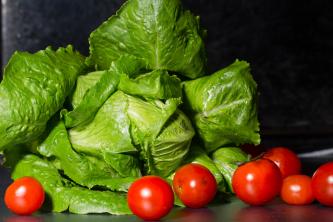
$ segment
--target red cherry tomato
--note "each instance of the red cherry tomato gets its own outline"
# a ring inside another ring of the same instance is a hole
[[[23,177],[16,180],[6,189],[4,199],[5,203],[9,210],[16,214],[21,215],[29,215],[37,211],[42,205],[44,201],[45,195],[42,185],[35,179],[31,177]]]
[[[215,178],[209,170],[205,167],[199,164],[192,163],[183,166],[177,170],[174,176],[173,181],[173,187],[176,194],[179,198],[187,207],[194,208],[200,208],[206,206],[214,198],[217,191],[217,183]]]
[[[300,174],[301,168],[301,164],[300,160],[294,152],[287,148],[283,147],[276,147],[269,150],[265,153],[264,154],[263,158],[269,159],[273,161],[280,169],[283,178],[284,178],[291,175]]]
[[[311,179],[309,176],[303,175],[293,175],[286,177],[283,181],[283,182],[280,195],[283,201],[289,204],[298,205],[304,205],[312,203],[314,200],[314,198],[311,186]]]
[[[133,183],[129,188],[127,197],[128,205],[132,212],[139,217],[145,220],[158,220],[167,215],[173,207],[174,201],[174,195],[171,187],[166,181],[161,178],[157,176],[144,176]]]
[[[312,178],[312,188],[314,196],[321,204],[328,206],[333,206],[333,162],[330,162],[320,166],[315,172]]]
[[[254,161],[248,162],[238,167],[235,172],[232,178],[232,186],[234,191],[238,198],[247,203],[251,205],[262,205],[268,202],[278,195],[280,191],[282,183],[282,178],[281,173],[278,167],[271,161],[267,159],[259,159]]]

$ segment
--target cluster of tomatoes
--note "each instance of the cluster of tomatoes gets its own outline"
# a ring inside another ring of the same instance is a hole
[[[269,150],[260,158],[246,163],[238,167],[233,176],[232,180],[232,184],[235,194],[243,201],[251,205],[262,205],[270,201],[275,197],[279,195],[284,202],[294,205],[303,205],[312,203],[316,199],[322,204],[328,206],[333,206],[333,162],[326,163],[318,168],[315,172],[312,178],[306,175],[301,175],[301,162],[295,153],[284,147],[277,147]]]
[[[269,150],[258,158],[240,165],[236,170],[232,179],[232,184],[233,190],[238,198],[251,205],[263,205],[280,195],[281,199],[289,204],[298,205],[310,204],[316,199],[322,204],[328,206],[333,206],[333,162],[326,163],[318,168],[312,177],[300,174],[301,170],[301,162],[295,153],[288,149],[283,147],[277,147]],[[207,168],[199,164],[192,163],[183,166],[176,171],[173,178],[172,185],[160,177],[156,176],[145,176],[135,181],[129,188],[127,198],[129,207],[134,214],[145,220],[158,220],[168,214],[174,206],[174,195],[176,195],[183,204],[190,208],[200,208],[204,207],[214,199],[217,191],[217,183],[213,175]],[[5,193],[5,202],[8,208],[13,212],[20,215],[28,215],[36,211],[42,206],[45,195],[42,185],[32,177],[23,177],[13,182],[7,189]]]
[[[128,205],[132,212],[139,217],[145,220],[158,220],[168,214],[174,205],[174,192],[185,206],[192,208],[201,208],[207,205],[214,198],[217,191],[217,183],[215,178],[209,170],[201,165],[193,163],[182,166],[176,171],[172,183],[172,188],[167,181],[157,176],[146,176],[139,179],[130,186],[128,193]]]
[[[258,158],[248,162],[244,163],[237,168],[232,179],[232,187],[237,197],[246,203],[257,206],[265,204],[280,195],[281,199],[288,204],[297,205],[303,205],[312,203],[315,199],[325,206],[333,206],[333,162],[327,163],[318,168],[312,177],[301,174],[301,162],[295,153],[289,149],[284,147],[275,147],[266,152]],[[172,183],[173,189],[166,181],[156,176],[147,176],[140,179],[133,183],[128,192],[128,203],[130,208],[135,215],[147,220],[157,220],[168,214],[172,208],[174,203],[173,191],[184,204],[186,206],[192,208],[200,208],[206,206],[214,197],[217,191],[217,185],[214,177],[209,170],[198,164],[187,164],[176,171]]]

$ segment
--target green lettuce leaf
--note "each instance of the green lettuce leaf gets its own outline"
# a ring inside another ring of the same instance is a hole
[[[0,85],[0,150],[4,149],[8,146],[34,140],[44,132],[48,120],[60,109],[61,109],[66,98],[71,92],[75,84],[77,77],[84,68],[84,57],[77,52],[73,51],[72,46],[65,48],[60,48],[54,52],[50,47],[33,54],[25,52],[16,52],[11,58],[5,69],[3,79]]]
[[[199,26],[199,19],[187,11],[182,8],[180,0],[128,0],[115,15],[111,17],[94,31],[90,36],[90,56],[86,62],[90,65],[95,65],[98,70],[103,70],[108,69],[112,61],[117,60],[120,55],[129,54],[143,59],[147,62],[149,69],[164,69],[176,72],[193,79],[204,74],[206,60],[203,41],[201,35],[203,33]]]
[[[37,146],[38,153],[50,158],[56,158],[60,167],[64,174],[80,185],[90,188],[97,186],[104,187],[111,190],[126,191],[131,183],[137,178],[141,176],[139,166],[132,164],[129,166],[123,166],[124,168],[129,167],[135,167],[136,171],[131,171],[131,172],[136,172],[136,174],[128,175],[124,172],[120,175],[112,166],[108,164],[102,159],[97,157],[84,155],[78,153],[73,150],[69,141],[64,123],[61,121],[55,125],[55,126],[48,135],[46,139]],[[128,177],[122,177],[122,175],[126,175]]]
[[[12,172],[12,177],[14,180],[24,176],[30,176],[36,178],[42,185],[46,193],[46,201],[44,202],[43,209],[47,211],[62,212],[68,210],[73,213],[81,214],[94,213],[108,213],[117,215],[130,214],[131,213],[127,205],[127,198],[125,193],[118,192],[104,191],[91,190],[78,186],[63,178],[55,167],[48,161],[31,154],[29,155],[25,155],[16,165]]]
[[[129,76],[135,76],[139,73],[146,69],[146,63],[141,59],[139,59],[133,56],[122,56],[116,61],[111,63],[109,69],[105,71],[93,74],[92,78],[88,77],[91,78],[87,81],[82,83],[82,81],[78,82],[79,86],[77,87],[80,92],[75,102],[75,109],[69,112],[63,109],[62,114],[67,128],[75,127],[84,125],[88,123],[93,120],[94,116],[99,109],[108,98],[117,90],[121,74],[125,74]],[[80,102],[76,101],[79,97]],[[87,86],[80,86],[85,85]]]
[[[70,141],[76,151],[101,158],[107,159],[122,155],[115,155],[115,154],[140,155],[140,159],[145,163],[145,173],[163,176],[167,176],[180,165],[188,151],[194,131],[188,118],[180,111],[177,108],[181,101],[177,98],[169,99],[164,102],[157,100],[146,100],[126,94],[121,91],[117,91],[107,100],[97,113],[93,121],[83,127],[73,128],[69,130]],[[123,161],[130,163],[134,163],[136,158]],[[121,157],[126,159],[127,157]]]
[[[141,75],[134,79],[125,74],[121,75],[119,84],[118,89],[121,90],[127,94],[138,96],[142,97],[146,99],[161,99],[178,98],[182,97],[181,81],[176,75],[170,76],[166,70],[154,70],[154,71]]]
[[[107,153],[121,153],[134,152],[138,151],[132,142],[130,130],[131,128],[131,123],[127,113],[128,107],[128,99],[126,95],[120,91],[118,91],[109,98],[97,112],[94,119],[87,125],[80,127],[76,127],[69,130],[70,141],[75,150],[95,156],[103,156]]]
[[[169,175],[179,167],[185,158],[188,153],[194,133],[190,120],[186,117],[184,113],[177,109],[176,111],[169,119],[163,127],[163,128],[159,135],[153,140],[152,144],[148,143],[148,145],[143,147],[143,156],[149,157],[146,160],[148,164],[148,173],[159,175],[165,177]]]
[[[131,122],[131,133],[134,144],[138,146],[140,150],[140,155],[145,164],[145,173],[166,177],[180,165],[184,157],[188,152],[191,140],[194,135],[194,131],[188,118],[180,111],[176,109],[180,103],[180,99],[169,99],[164,103],[158,100],[147,101],[131,96],[127,95],[129,104],[127,113]]]
[[[250,156],[243,151],[239,148],[235,147],[226,147],[218,149],[216,151],[212,153],[212,158],[215,164],[222,174],[226,181],[228,185],[229,190],[233,193],[232,184],[232,177],[235,171],[239,165],[250,160]]]
[[[237,60],[232,64],[225,68],[209,76],[203,77],[198,79],[185,82],[183,86],[184,92],[185,108],[191,116],[199,136],[204,143],[206,150],[210,152],[222,146],[226,146],[232,144],[236,145],[248,143],[260,144],[259,125],[257,114],[257,86],[250,73],[250,68],[247,62]]]
[[[92,72],[85,74],[87,75],[81,75],[77,78],[76,87],[70,99],[71,105],[72,105],[74,109],[79,106],[79,105],[82,101],[87,91],[96,84],[99,80],[107,71],[94,71],[96,72]]]

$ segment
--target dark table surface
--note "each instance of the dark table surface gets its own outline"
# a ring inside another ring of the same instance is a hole
[[[232,198],[229,203],[221,200],[221,204],[209,206],[208,208],[200,209],[174,208],[172,212],[165,218],[161,221],[170,222],[210,222],[217,221],[222,222],[226,221],[239,222],[273,222],[277,221],[290,222],[317,222],[315,221],[326,222],[333,221],[333,208],[325,207],[317,203],[305,206],[294,206],[285,204],[278,198],[263,207],[252,207],[245,204],[236,198]],[[77,215],[66,213],[39,213],[32,216],[22,217],[24,216],[16,216],[9,212],[4,205],[3,198],[4,191],[10,182],[9,170],[0,167],[0,221],[9,222],[68,222],[92,222],[90,221],[99,222],[110,221],[117,222],[124,221],[129,222],[142,221],[136,217],[131,215],[123,216],[114,216],[106,214],[98,215],[99,214],[81,215]],[[310,171],[306,172],[310,175],[316,167],[331,158],[328,150],[323,153],[312,153],[300,154],[301,159],[304,167]]]

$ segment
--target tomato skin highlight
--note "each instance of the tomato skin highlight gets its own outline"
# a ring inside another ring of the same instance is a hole
[[[30,215],[40,209],[44,201],[45,197],[45,193],[43,188],[41,184],[37,180],[32,177],[23,177],[16,180],[11,184],[8,187],[5,192],[4,200],[6,205],[9,210],[16,214],[21,215]]]
[[[165,216],[170,212],[173,207],[174,203],[174,195],[171,187],[166,181],[161,178],[157,176],[145,176],[133,182],[128,191],[127,197],[128,205],[131,211],[137,216],[145,220],[158,220]]]
[[[289,204],[296,205],[304,205],[312,203],[314,200],[314,196],[312,191],[311,182],[312,182],[311,177],[304,175],[293,175],[286,177],[283,181],[283,182],[280,195],[282,200],[287,203]]]
[[[314,196],[322,205],[333,207],[333,162],[328,162],[328,163],[321,165],[315,172],[312,177],[312,183],[311,183]]]
[[[211,172],[205,167],[199,164],[195,163],[191,163],[183,166],[178,169],[175,173],[173,180],[173,188],[176,194],[179,198],[184,204],[186,206],[190,208],[200,208],[204,207],[213,200],[216,194],[217,190],[217,183],[215,178]]]
[[[282,184],[282,178],[281,173],[278,167],[271,161],[267,159],[258,159],[244,164],[238,167],[235,172],[232,179],[232,183],[233,189],[237,197],[246,203],[252,205],[257,206],[262,205],[270,201],[279,194]]]
[[[275,147],[268,150],[268,151],[264,153],[263,158],[269,159],[275,163],[279,168],[281,172],[283,178],[287,178],[286,177],[291,175],[300,174],[301,170],[301,161],[293,151],[285,147]]]

